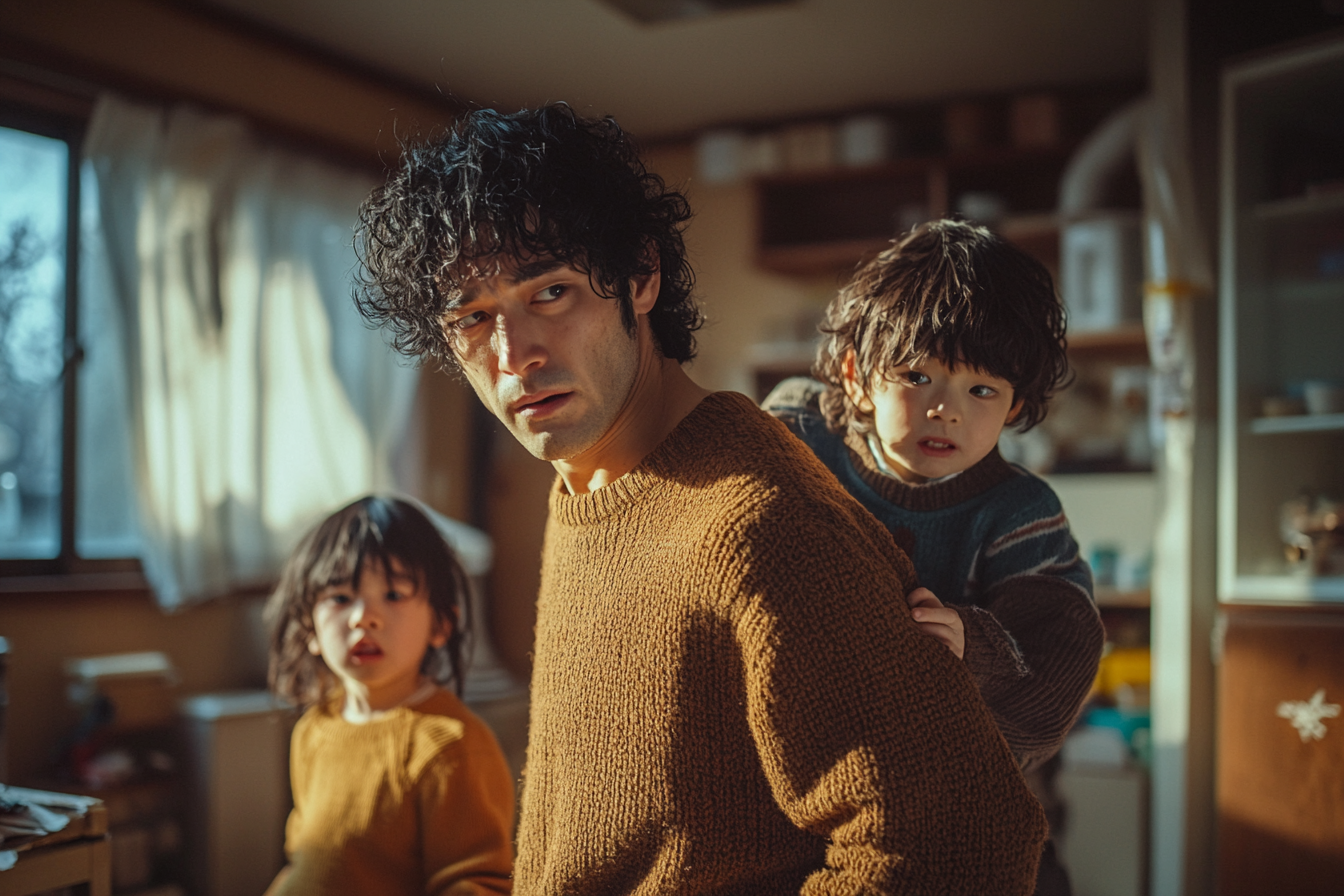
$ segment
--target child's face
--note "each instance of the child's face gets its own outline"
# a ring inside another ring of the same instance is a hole
[[[367,702],[369,710],[390,709],[415,692],[420,683],[420,668],[428,648],[443,646],[449,633],[436,620],[424,585],[393,558],[390,577],[381,563],[371,562],[364,567],[357,588],[351,583],[329,586],[320,592],[313,609],[314,634],[308,645],[344,683],[347,694]]]
[[[965,366],[948,367],[934,358],[915,367],[899,365],[869,384],[860,381],[851,355],[844,363],[846,393],[859,409],[871,416],[884,458],[904,482],[920,483],[966,470],[987,456],[996,445],[1003,427],[1015,417],[1022,404],[1014,401],[1012,386],[1005,380]]]

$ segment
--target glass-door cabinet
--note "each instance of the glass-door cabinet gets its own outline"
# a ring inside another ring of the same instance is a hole
[[[1243,62],[1228,68],[1223,78],[1221,244],[1219,595],[1226,602],[1263,603],[1344,602],[1344,41],[1337,40]]]

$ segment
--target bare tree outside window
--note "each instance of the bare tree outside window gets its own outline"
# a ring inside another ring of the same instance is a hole
[[[66,215],[69,146],[64,141],[0,127],[0,559],[55,557],[60,550],[60,507],[62,458]]]

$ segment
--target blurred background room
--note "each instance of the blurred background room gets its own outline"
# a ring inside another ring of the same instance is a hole
[[[470,106],[514,109],[564,99],[585,115],[613,115],[642,147],[648,167],[685,191],[695,215],[686,239],[707,321],[689,372],[703,386],[762,397],[783,378],[808,372],[820,311],[856,264],[920,221],[955,214],[991,226],[1049,266],[1067,308],[1074,379],[1036,430],[1004,436],[1002,453],[1050,481],[1092,566],[1108,641],[1094,693],[1042,791],[1077,896],[1324,896],[1344,888],[1344,462],[1344,0],[382,0],[48,0],[0,9],[0,784],[86,796],[55,808],[75,821],[47,847],[13,834],[0,841],[0,894],[42,892],[106,874],[115,894],[217,896],[260,894],[282,862],[290,710],[267,695],[264,599],[296,537],[329,511],[370,490],[408,493],[433,510],[475,582],[475,641],[464,696],[497,733],[517,775],[525,752],[529,656],[550,466],[527,455],[453,375],[398,359],[352,307],[354,212],[409,139],[436,132]],[[41,850],[87,848],[92,870],[40,875]]]

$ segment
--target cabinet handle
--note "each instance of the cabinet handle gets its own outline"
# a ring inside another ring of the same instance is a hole
[[[1322,720],[1339,717],[1341,710],[1340,704],[1325,703],[1325,691],[1323,687],[1316,691],[1308,701],[1282,701],[1277,708],[1277,715],[1288,720],[1298,732],[1302,741],[1322,740],[1328,731]]]

